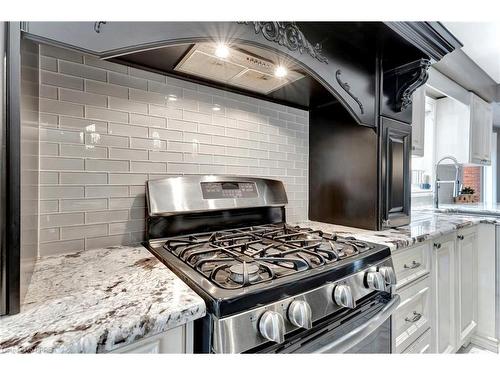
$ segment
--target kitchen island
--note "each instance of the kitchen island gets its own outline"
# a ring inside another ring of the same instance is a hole
[[[206,315],[204,301],[142,246],[131,247],[120,246],[42,258],[38,261],[20,314],[0,318],[0,352],[23,353],[33,352],[76,353],[94,353],[107,352],[127,346],[141,340],[160,335]]]

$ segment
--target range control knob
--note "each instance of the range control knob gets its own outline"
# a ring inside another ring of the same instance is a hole
[[[339,306],[348,308],[352,309],[356,307],[356,305],[351,289],[349,285],[337,285],[334,289],[333,294],[333,298],[335,303]]]
[[[391,286],[396,285],[396,276],[394,271],[392,267],[387,266],[383,266],[378,269],[378,271],[382,276],[384,279],[385,283],[387,286]]]
[[[386,287],[384,278],[381,273],[374,271],[370,271],[366,273],[366,288],[371,289],[379,291],[385,291]]]
[[[310,306],[307,302],[299,300],[295,300],[290,303],[287,311],[287,315],[288,319],[294,326],[308,329],[312,327],[312,314]]]
[[[262,336],[267,339],[274,342],[279,343],[284,343],[284,320],[281,314],[273,311],[266,311],[261,315],[258,325],[259,331]]]

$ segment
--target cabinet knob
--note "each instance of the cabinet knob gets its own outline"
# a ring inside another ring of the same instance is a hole
[[[463,235],[459,235],[456,237],[460,240],[464,240],[464,236]]]
[[[434,243],[434,248],[439,249],[441,248],[441,243]]]

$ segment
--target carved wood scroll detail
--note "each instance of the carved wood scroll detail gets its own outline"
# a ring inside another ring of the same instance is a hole
[[[328,64],[328,60],[322,53],[322,48],[320,42],[313,45],[309,42],[297,26],[295,22],[288,22],[268,21],[264,22],[258,21],[253,21],[254,29],[256,34],[262,33],[262,34],[267,40],[275,42],[282,46],[286,47],[292,51],[298,51],[301,55],[305,52],[314,58],[321,62]],[[238,23],[248,24],[248,22],[240,22]]]
[[[336,78],[337,81],[343,90],[354,100],[355,100],[358,105],[360,109],[361,114],[364,114],[364,107],[359,98],[354,95],[350,90],[350,85],[346,82],[342,82],[341,77],[342,73],[340,69],[338,69],[335,74]]]
[[[421,86],[427,81],[428,77],[428,69],[431,64],[430,60],[426,59],[421,59],[419,65],[416,69],[411,78],[398,90],[396,98],[396,109],[400,112],[404,110],[409,107],[412,103],[412,96],[413,92]]]

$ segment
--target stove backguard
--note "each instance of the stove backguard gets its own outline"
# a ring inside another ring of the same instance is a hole
[[[199,233],[267,224],[273,224],[285,222],[285,210],[284,206],[288,203],[285,189],[283,183],[278,180],[241,176],[211,175],[187,175],[180,177],[173,177],[147,181],[147,205],[148,213],[147,218],[146,239],[151,240],[193,233]]]

